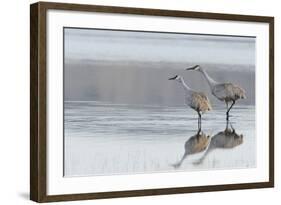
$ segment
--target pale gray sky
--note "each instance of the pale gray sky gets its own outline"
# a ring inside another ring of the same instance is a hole
[[[184,62],[207,63],[223,64],[250,65],[255,65],[255,37],[231,37],[221,36],[201,35],[162,33],[142,32],[120,31],[89,29],[79,29],[65,28],[65,55],[66,59],[74,59],[79,60],[83,59],[105,61],[122,61],[167,62]]]

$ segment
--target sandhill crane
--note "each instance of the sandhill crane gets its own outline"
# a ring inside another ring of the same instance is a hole
[[[179,168],[182,164],[185,159],[190,155],[199,153],[204,151],[208,146],[210,142],[210,137],[211,136],[207,135],[199,130],[198,130],[197,134],[196,134],[188,139],[185,143],[184,147],[185,151],[183,155],[180,160],[176,163],[172,165],[175,168]]]
[[[227,120],[227,124],[225,130],[217,133],[216,135],[212,136],[208,147],[201,158],[196,162],[193,163],[196,165],[201,164],[209,153],[210,153],[216,149],[232,149],[242,144],[243,142],[243,134],[237,134],[235,130],[230,123],[231,128],[229,128],[229,123]]]
[[[223,101],[226,103],[227,109],[226,116],[226,120],[229,121],[229,112],[234,105],[237,100],[246,98],[245,90],[239,86],[231,83],[222,83],[218,82],[211,78],[208,74],[201,66],[197,65],[194,66],[186,69],[187,70],[193,70],[198,71],[203,74],[203,75],[208,83],[212,93],[215,97],[221,101]],[[232,102],[232,103],[229,108],[227,103]]]
[[[212,108],[209,100],[207,96],[203,93],[197,92],[191,89],[184,81],[183,77],[177,75],[168,79],[170,80],[176,80],[176,81],[181,83],[182,87],[184,88],[185,94],[185,103],[193,109],[198,113],[198,130],[201,130],[201,115],[207,111],[211,110]]]

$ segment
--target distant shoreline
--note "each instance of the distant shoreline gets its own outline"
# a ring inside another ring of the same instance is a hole
[[[118,103],[114,103],[106,101],[99,101],[81,100],[64,100],[64,103],[89,103],[101,105],[105,105],[124,106],[141,107],[147,107],[164,108],[189,108],[185,105],[180,104],[178,105],[160,105],[162,106],[157,105],[141,104],[134,104]],[[255,107],[255,105],[253,104],[238,104],[234,106],[236,107],[234,108],[249,107]],[[212,104],[213,108],[219,108],[224,107],[226,106],[222,103],[218,103],[216,104]]]

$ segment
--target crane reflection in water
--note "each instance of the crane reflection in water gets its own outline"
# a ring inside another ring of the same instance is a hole
[[[188,139],[185,143],[184,147],[185,151],[183,155],[180,160],[176,163],[172,165],[175,168],[179,168],[187,157],[190,155],[199,153],[205,151],[208,146],[210,142],[210,135],[207,135],[199,129],[196,134]]]
[[[198,161],[194,162],[195,165],[203,163],[204,159],[213,151],[217,149],[232,149],[242,144],[243,142],[243,134],[237,134],[235,129],[234,129],[232,125],[228,120],[224,131],[221,131],[216,134],[213,136],[212,137],[209,145],[207,149],[204,153],[203,155]],[[229,126],[230,124],[230,128]]]
[[[211,137],[200,130],[193,136],[191,137],[186,141],[184,146],[185,150],[184,154],[178,162],[172,165],[176,169],[180,167],[184,161],[189,155],[203,153],[197,161],[193,162],[194,165],[198,165],[203,163],[207,156],[213,151],[217,149],[232,149],[242,144],[243,142],[243,134],[238,134],[232,125],[229,121],[227,121],[225,130],[219,132],[213,136]]]

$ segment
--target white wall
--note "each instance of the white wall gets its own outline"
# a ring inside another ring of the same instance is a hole
[[[32,204],[28,199],[29,185],[29,4],[35,1],[17,0],[1,1],[0,13],[1,17],[0,46],[1,55],[0,66],[0,91],[1,95],[0,106],[1,131],[0,156],[1,167],[0,170],[0,204]],[[216,12],[259,15],[266,15],[275,16],[275,44],[276,48],[275,63],[275,76],[280,76],[280,46],[281,24],[280,19],[281,17],[279,1],[269,0],[202,0],[141,0],[122,1],[110,0],[84,0],[78,3],[142,7],[158,8]],[[280,184],[280,159],[281,153],[279,147],[281,140],[279,139],[280,131],[276,129],[276,180],[276,188],[272,189],[248,190],[204,193],[164,196],[118,199],[111,199],[95,201],[96,204],[114,204],[118,203],[127,204],[144,204],[148,203],[159,204],[201,204],[205,203],[212,204],[232,204],[259,203],[268,204],[280,198],[281,191]],[[276,99],[276,128],[280,122],[280,109],[277,104],[280,104],[280,91],[275,93]],[[275,89],[278,91],[281,85],[281,81],[276,78]],[[94,201],[83,201],[84,202],[71,202],[71,204],[90,204]],[[79,2],[77,1],[71,1],[59,0],[62,2]]]

